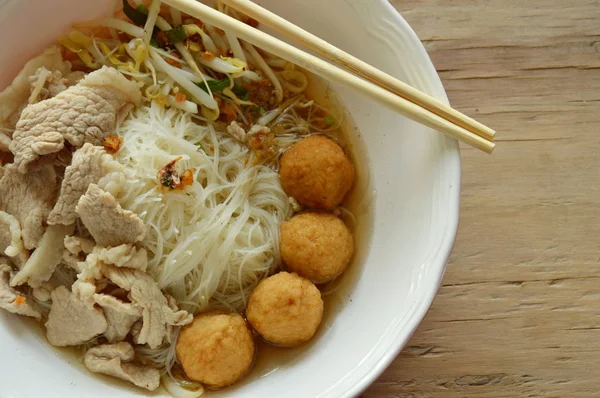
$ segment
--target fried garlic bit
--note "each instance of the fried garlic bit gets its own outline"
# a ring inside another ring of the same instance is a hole
[[[157,176],[161,185],[162,186],[170,190],[174,190],[175,189],[179,190],[183,189],[187,186],[192,185],[194,176],[195,169],[191,168],[186,170],[180,175],[175,166],[175,164],[183,158],[179,156],[165,166],[159,170]]]
[[[107,153],[112,154],[114,154],[119,151],[120,148],[122,144],[123,140],[120,136],[112,135],[110,135],[105,138],[104,145],[104,147]]]

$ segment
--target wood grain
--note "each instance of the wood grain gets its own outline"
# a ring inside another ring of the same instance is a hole
[[[456,244],[440,291],[419,330],[388,370],[362,395],[366,397],[600,397],[600,220],[600,0],[391,0],[423,41],[442,79],[455,108],[498,130],[498,146],[492,156],[462,146],[463,176],[460,224]]]

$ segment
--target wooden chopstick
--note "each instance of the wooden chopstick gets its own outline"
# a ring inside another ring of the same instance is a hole
[[[247,15],[270,28],[316,52],[333,63],[362,77],[448,120],[490,141],[494,139],[495,131],[479,122],[459,112],[445,104],[355,57],[297,26],[283,18],[265,9],[249,0],[219,0],[223,3]]]
[[[467,130],[437,115],[426,109],[368,81],[362,79],[317,57],[307,53],[267,34],[200,2],[193,0],[163,0],[163,2],[220,29],[230,32],[245,41],[290,62],[295,64],[327,80],[335,82],[356,90],[364,95],[404,116],[433,129],[446,134],[469,145],[488,153],[492,152],[495,147],[494,143]]]

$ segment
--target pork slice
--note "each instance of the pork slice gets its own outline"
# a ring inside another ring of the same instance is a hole
[[[69,87],[76,84],[81,78],[83,72],[70,72],[71,64],[67,61],[56,64],[52,62],[47,62],[49,67],[55,67],[60,68],[55,70],[49,70],[46,66],[42,66],[34,73],[28,77],[24,75],[16,79],[18,82],[20,78],[23,83],[18,92],[9,87],[6,91],[19,97],[18,102],[13,102],[10,106],[2,102],[2,94],[0,94],[0,109],[4,107],[7,112],[11,112],[7,119],[0,122],[0,152],[10,152],[11,137],[22,112],[28,104],[32,104],[55,96]],[[29,81],[30,87],[25,86],[25,77]],[[26,73],[30,73],[29,69],[26,66]],[[28,98],[20,98],[27,96],[28,94]],[[48,61],[48,57],[44,60]],[[5,112],[0,110],[0,113]]]
[[[146,273],[141,271],[122,268],[112,267],[106,267],[103,271],[103,275],[107,277],[108,279],[119,287],[127,291],[130,291],[137,280],[141,280],[149,284],[154,281],[150,275]]]
[[[131,244],[124,244],[119,246],[110,248],[104,248],[96,247],[93,252],[97,254],[99,260],[108,265],[113,265],[117,267],[126,268],[137,269],[145,272],[147,268],[147,253],[145,249],[139,249],[135,246]]]
[[[165,295],[167,302],[168,307],[172,310],[171,313],[176,315],[171,316],[171,320],[175,320],[172,322],[167,322],[167,330],[165,339],[168,344],[172,344],[174,335],[173,332],[173,328],[177,326],[183,326],[186,324],[192,322],[187,322],[188,318],[182,315],[186,311],[181,311],[180,315],[176,314],[180,313],[177,303],[176,299],[170,295],[166,294]],[[191,320],[193,320],[193,315],[190,314]]]
[[[78,263],[85,260],[85,257],[94,250],[95,242],[89,239],[79,236],[66,236],[64,240],[63,262],[68,266],[80,273],[81,269]]]
[[[122,172],[123,168],[121,164],[114,160],[111,155],[107,154],[103,147],[95,146],[89,143],[86,143],[74,153],[72,162],[66,169],[62,183],[58,200],[48,218],[48,224],[62,224],[66,225],[74,223],[77,217],[75,209],[81,196],[85,194],[90,184],[97,184],[101,178],[110,173],[115,172]]]
[[[104,335],[110,343],[124,340],[129,333],[133,324],[142,317],[142,309],[139,307],[131,303],[126,303],[112,296],[104,294],[94,294],[94,300],[103,310],[108,323],[108,328]]]
[[[32,170],[24,175],[18,172],[15,165],[9,165],[4,168],[4,174],[0,180],[0,210],[14,216],[20,223],[22,230],[22,238],[26,249],[32,249],[36,247],[45,230],[44,225],[56,199],[58,188],[58,177],[52,165],[44,165]]]
[[[66,70],[50,70],[44,66],[42,66],[31,76],[29,77],[30,89],[31,93],[28,99],[28,103],[31,104],[57,96],[60,92],[64,91],[69,87],[78,83],[84,75],[84,73],[79,71],[74,72],[70,72],[70,67]]]
[[[79,148],[85,144],[102,145],[106,136],[112,133],[119,121],[123,119],[132,107],[140,103],[141,95],[139,87],[119,73],[116,69],[105,66],[89,74],[77,84],[60,93],[55,97],[27,106],[22,112],[13,135],[10,148],[14,155],[19,172],[24,173],[41,157],[59,152],[68,143],[75,148]]]
[[[31,84],[29,78],[35,74],[42,67],[52,71],[59,71],[64,75],[68,75],[71,70],[71,64],[67,61],[63,61],[60,48],[57,46],[53,46],[44,51],[43,53],[28,61],[9,87],[4,90],[0,95],[0,127],[11,131],[15,129],[16,124],[19,119],[22,110],[26,107],[31,91]]]
[[[120,342],[115,344],[107,344],[94,347],[88,350],[84,357],[84,363],[87,369],[92,372],[99,373],[118,378],[129,382],[138,387],[151,391],[158,389],[160,382],[160,373],[156,368],[144,367],[130,362],[134,360],[135,352],[131,344],[124,342]]]
[[[145,237],[146,229],[142,220],[134,213],[123,209],[111,194],[102,190],[95,184],[91,184],[88,189],[85,195],[81,197],[77,206],[76,211],[93,238],[99,246],[112,247],[140,241]]]
[[[49,342],[53,345],[59,347],[80,345],[87,342],[93,338],[106,332],[108,325],[102,310],[95,308],[89,308],[86,304],[82,302],[64,286],[59,286],[51,293],[52,304],[48,320],[45,325]]]
[[[12,262],[19,268],[21,268],[29,258],[29,252],[24,247],[22,239],[22,234],[20,224],[16,218],[5,212],[0,211],[0,254],[3,253],[9,257],[11,257]]]
[[[99,281],[85,277],[78,278],[82,274],[79,274],[77,280],[73,283],[72,287],[72,291],[76,298],[90,308],[93,308],[95,304],[93,298],[97,291],[97,285],[95,284]]]
[[[77,272],[81,272],[81,268],[79,264],[81,260],[78,255],[77,255],[70,253],[66,248],[63,252],[62,262],[67,266]]]
[[[92,252],[95,246],[95,242],[87,238],[79,236],[66,236],[64,239],[64,246],[66,250],[72,254],[77,255],[81,253],[86,254],[86,255]]]
[[[32,294],[35,299],[41,302],[49,302],[51,298],[51,293],[57,286],[53,283],[48,282],[44,282],[38,287],[32,289]]]
[[[95,304],[94,295],[97,290],[97,283],[104,278],[104,269],[108,266],[124,267],[128,268],[145,270],[147,266],[147,252],[143,249],[137,249],[134,245],[126,244],[111,248],[106,248],[97,246],[86,256],[85,261],[78,261],[77,257],[68,261],[75,261],[75,265],[70,265],[78,271],[77,280],[72,287],[73,291],[79,299],[91,307]],[[75,252],[79,249],[70,241],[68,250]],[[63,259],[68,255],[64,252]],[[70,252],[68,256],[74,256]]]
[[[97,283],[104,278],[103,271],[104,264],[99,259],[97,253],[92,252],[86,256],[85,261],[81,261],[77,262],[77,268],[78,270],[77,279],[72,286],[72,290],[77,298],[91,308],[95,305],[94,296],[97,291]]]
[[[11,138],[9,137],[7,132],[3,131],[0,130],[0,152],[2,152],[9,153],[10,151]]]
[[[60,225],[49,226],[39,242],[39,246],[33,253],[29,259],[22,268],[15,276],[11,282],[11,286],[18,286],[26,283],[33,287],[38,287],[44,282],[48,281],[61,261],[63,256],[63,243],[66,236],[72,233],[74,229],[74,224],[66,226]]]
[[[160,347],[166,339],[170,339],[169,333],[173,326],[183,326],[192,322],[193,316],[185,311],[180,311],[170,303],[150,274],[137,270],[124,268],[106,267],[104,273],[106,277],[118,286],[130,292],[129,297],[132,303],[142,308],[142,329],[135,335],[135,339],[136,344],[147,344],[152,349]]]
[[[14,276],[13,270],[7,262],[0,259],[0,308],[16,314],[24,315],[38,319],[41,319],[41,313],[37,307],[32,303],[22,294],[10,286],[9,282]]]

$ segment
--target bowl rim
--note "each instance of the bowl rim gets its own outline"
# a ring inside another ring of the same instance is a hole
[[[384,372],[397,357],[417,330],[428,311],[440,287],[447,266],[447,262],[453,249],[458,229],[460,206],[461,164],[459,142],[453,139],[449,145],[452,150],[445,151],[444,155],[449,157],[448,162],[455,162],[457,166],[446,172],[453,173],[452,182],[456,184],[456,188],[448,196],[445,234],[442,238],[434,257],[430,262],[430,267],[433,267],[432,272],[437,274],[434,288],[428,289],[421,295],[422,299],[402,330],[387,341],[388,348],[371,369],[354,382],[352,386],[346,389],[342,394],[349,397],[358,396],[371,386]],[[437,93],[428,93],[444,103],[450,104],[443,84],[427,51],[416,33],[396,8],[392,6],[388,0],[378,0],[377,2],[392,19],[393,23],[399,25],[410,41],[416,43],[415,47],[424,62],[421,69],[424,75]]]

